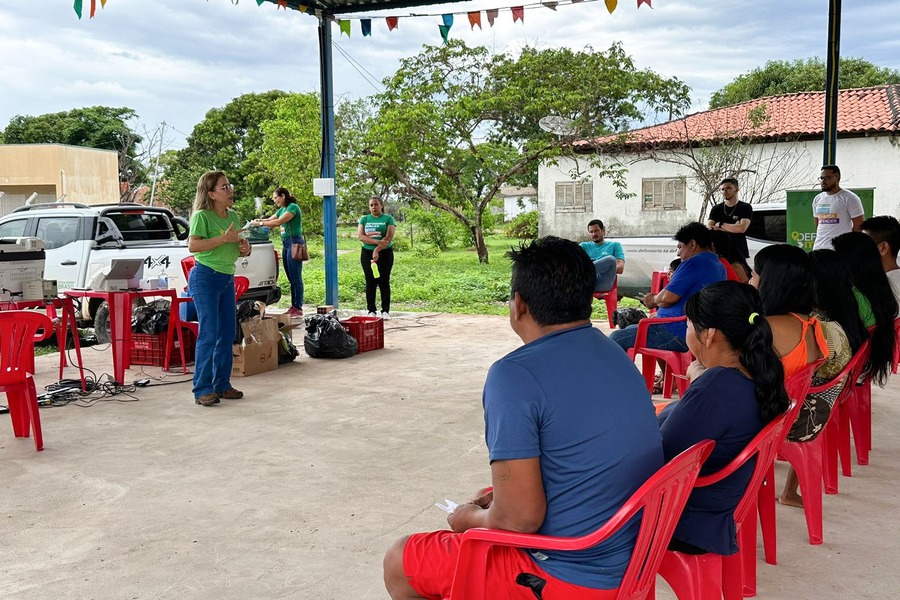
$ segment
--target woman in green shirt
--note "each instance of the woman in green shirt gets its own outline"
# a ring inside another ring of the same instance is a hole
[[[281,227],[282,249],[282,263],[289,281],[291,290],[291,306],[287,312],[293,316],[303,316],[304,288],[302,277],[302,261],[294,260],[291,255],[291,246],[296,243],[306,243],[302,233],[302,222],[301,211],[295,197],[284,187],[279,187],[272,193],[272,198],[278,209],[273,217],[253,220],[252,224],[258,226]]]
[[[370,214],[360,218],[358,228],[358,237],[362,245],[360,259],[366,282],[365,288],[368,316],[373,317],[377,316],[375,299],[376,287],[380,289],[382,310],[380,316],[384,319],[390,319],[390,276],[394,259],[392,242],[395,232],[396,224],[392,216],[383,212],[384,207],[383,202],[378,196],[372,196],[369,201]],[[373,273],[373,265],[378,274]]]
[[[232,346],[236,332],[236,306],[234,281],[235,263],[239,256],[248,256],[252,251],[248,241],[240,238],[241,220],[231,208],[234,204],[233,187],[225,174],[219,171],[206,172],[199,180],[190,223],[188,248],[195,258],[195,265],[190,273],[188,286],[198,316],[199,332],[195,350],[195,363],[193,381],[193,393],[197,404],[211,406],[220,402],[219,398],[240,399],[244,394],[231,386],[230,378],[232,369]]]

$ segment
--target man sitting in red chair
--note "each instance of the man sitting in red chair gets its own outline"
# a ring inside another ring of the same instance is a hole
[[[459,506],[447,519],[452,530],[421,533],[398,539],[383,559],[385,585],[393,600],[417,598],[439,599],[449,595],[459,548],[459,533],[477,527],[569,537],[590,533],[606,522],[663,463],[660,435],[645,383],[626,355],[589,322],[596,273],[589,258],[574,242],[548,236],[507,253],[512,262],[510,325],[525,344],[495,363],[489,371],[483,393],[486,444],[489,451],[493,490]],[[629,561],[639,525],[636,521],[601,545],[581,552],[526,551],[514,548],[496,548],[489,556],[487,584],[494,598],[532,600],[536,597],[602,600],[613,598]]]
[[[625,256],[620,242],[605,241],[605,228],[603,222],[597,218],[588,222],[588,231],[592,241],[580,243],[581,248],[583,248],[592,261],[596,272],[595,292],[608,291],[612,289],[617,275],[624,273]]]

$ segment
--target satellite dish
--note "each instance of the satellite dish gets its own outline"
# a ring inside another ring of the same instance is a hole
[[[570,136],[575,135],[577,131],[572,120],[561,116],[553,115],[549,115],[539,119],[539,126],[542,130],[562,136]]]

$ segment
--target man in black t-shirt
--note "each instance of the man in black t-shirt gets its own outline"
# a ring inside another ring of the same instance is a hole
[[[744,258],[750,257],[745,234],[751,223],[753,210],[750,204],[738,200],[738,181],[733,178],[722,179],[720,186],[725,201],[715,205],[710,211],[707,223],[707,227],[712,230],[720,230],[730,234],[737,250]]]

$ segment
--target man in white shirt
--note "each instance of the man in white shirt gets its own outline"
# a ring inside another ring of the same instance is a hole
[[[845,190],[840,187],[840,169],[834,165],[827,165],[822,168],[820,179],[822,192],[814,198],[812,205],[813,213],[816,225],[816,238],[814,244],[814,249],[832,249],[832,239],[839,235],[853,231],[859,231],[864,218],[864,212],[862,204],[858,196],[849,190]]]
[[[870,217],[861,223],[861,230],[874,240],[880,253],[882,264],[899,304],[900,302],[900,266],[897,261],[897,256],[900,251],[900,222],[895,217],[887,215]]]

